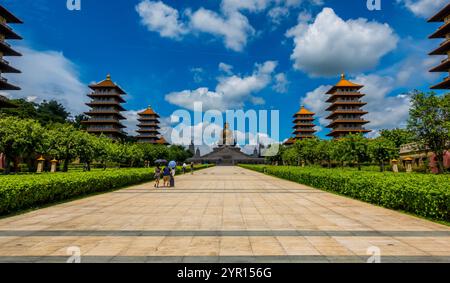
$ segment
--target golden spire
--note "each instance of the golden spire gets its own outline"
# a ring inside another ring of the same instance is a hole
[[[106,79],[107,80],[109,80],[110,82],[111,78],[111,76],[108,72]]]
[[[346,79],[346,77],[345,73],[342,73],[341,75],[341,79],[344,80]]]

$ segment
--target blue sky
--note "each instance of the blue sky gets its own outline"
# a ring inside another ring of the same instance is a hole
[[[108,1],[104,0],[81,0],[82,11],[68,11],[65,0],[6,0],[1,2],[26,23],[15,28],[25,39],[20,42],[12,42],[24,53],[23,57],[10,60],[22,70],[24,74],[7,76],[22,86],[22,91],[7,93],[11,97],[26,97],[31,100],[58,99],[75,114],[86,110],[86,84],[104,79],[107,73],[128,92],[126,108],[129,119],[126,124],[131,132],[135,126],[136,112],[151,104],[163,117],[168,130],[167,118],[177,109],[191,109],[193,101],[202,101],[207,108],[226,109],[269,109],[280,110],[280,140],[290,137],[293,116],[302,103],[319,114],[316,122],[322,138],[327,134],[324,93],[330,85],[338,82],[340,72],[346,72],[351,80],[365,85],[367,108],[372,113],[367,117],[372,123],[367,126],[374,130],[405,126],[409,99],[404,93],[413,89],[428,90],[429,86],[439,81],[442,76],[429,74],[427,70],[442,58],[431,58],[426,54],[440,43],[426,38],[439,26],[426,23],[426,18],[446,4],[446,0],[382,0],[382,11],[368,11],[365,0],[258,0],[238,1],[234,0],[186,1],[165,0],[161,2],[145,0]]]

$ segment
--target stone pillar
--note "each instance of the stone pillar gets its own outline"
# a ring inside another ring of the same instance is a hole
[[[57,169],[57,167],[58,161],[55,159],[54,158],[51,162],[51,173],[56,173]]]
[[[37,173],[42,173],[44,170],[45,157],[44,159],[42,155],[37,161],[38,161],[37,168]]]
[[[407,173],[411,173],[413,172],[412,167],[413,159],[409,157],[407,158],[404,159],[404,160],[406,163],[406,171]]]
[[[392,169],[394,173],[398,173],[399,172],[398,165],[398,160],[395,160],[395,159],[391,161],[392,165]]]
[[[305,161],[302,160],[301,163],[301,167],[303,167],[304,169],[305,165]]]

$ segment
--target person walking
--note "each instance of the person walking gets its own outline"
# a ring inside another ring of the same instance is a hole
[[[163,170],[163,179],[164,187],[167,187],[169,185],[171,172],[170,171],[169,167],[167,165]]]
[[[160,188],[159,187],[161,176],[161,169],[158,164],[155,169],[154,175],[155,181],[154,187],[156,188]]]
[[[175,187],[175,182],[176,168],[172,168],[170,171],[170,187]]]
[[[182,166],[183,175],[186,174],[187,166],[186,162],[185,164],[184,162]]]
[[[195,174],[194,173],[194,164],[195,163],[191,162],[190,167],[191,171],[191,175]]]

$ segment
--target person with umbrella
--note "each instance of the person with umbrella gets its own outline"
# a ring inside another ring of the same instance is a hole
[[[163,165],[167,164],[167,160],[161,159],[157,159],[159,160],[155,160],[154,164],[155,163],[157,167],[155,169],[155,187],[158,188],[159,188],[160,178],[161,180],[161,175],[163,175],[163,186],[166,186],[167,178],[165,172],[164,173],[165,167],[164,170],[161,170],[160,166]]]
[[[170,177],[169,175],[170,183],[170,187],[175,187],[175,178],[174,178],[176,173],[176,169],[177,163],[175,161],[171,161],[170,163],[169,161],[169,166],[167,166],[171,169],[170,172]]]

